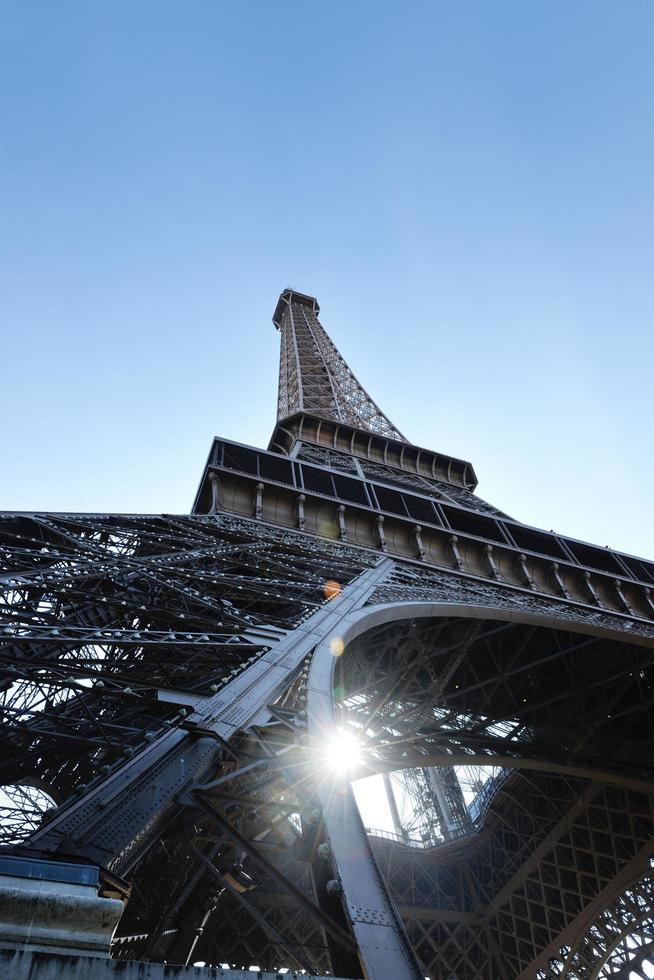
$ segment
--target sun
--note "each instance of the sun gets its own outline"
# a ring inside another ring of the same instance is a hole
[[[357,768],[361,763],[363,758],[361,745],[355,734],[347,730],[339,729],[328,740],[326,748],[326,758],[329,765],[333,770],[340,772],[348,772]]]

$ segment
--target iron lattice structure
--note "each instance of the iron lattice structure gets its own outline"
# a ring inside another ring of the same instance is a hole
[[[406,441],[360,384],[318,320],[319,307],[316,299],[288,289],[281,294],[273,320],[281,335],[278,405],[278,421],[300,412],[331,418],[401,441]]]
[[[495,980],[647,976],[654,950],[654,783],[653,776],[654,564],[524,525],[479,498],[471,464],[407,443],[356,381],[317,320],[317,301],[286,289],[274,314],[282,339],[278,422],[267,451],[215,439],[191,515],[3,514],[0,668],[2,672],[1,827],[4,847],[99,864],[107,893],[131,894],[112,949],[116,958],[300,969],[349,977]],[[382,778],[392,826],[365,828],[348,777],[330,767],[325,748],[335,730],[349,732],[362,754],[356,774]]]

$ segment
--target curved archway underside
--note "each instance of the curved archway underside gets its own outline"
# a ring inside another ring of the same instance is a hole
[[[343,785],[326,766],[319,734],[303,731],[314,667],[322,655],[333,669],[333,708],[338,724],[349,728],[361,742],[365,764],[356,774],[401,772],[419,812],[405,839],[393,834],[369,837],[377,868],[425,976],[435,979],[609,977],[646,965],[652,915],[650,870],[654,847],[654,768],[651,763],[654,650],[646,639],[626,638],[606,625],[472,605],[413,603],[382,605],[372,602],[350,615],[320,645],[290,691],[274,707],[276,724],[263,726],[244,743],[253,758],[281,753],[288,763],[282,768],[253,769],[213,790],[213,805],[224,814],[239,815],[241,831],[250,839],[275,841],[274,865],[310,897],[321,892],[327,880],[343,875],[342,855],[321,856],[320,843],[331,839],[319,788],[343,795]],[[331,970],[339,960],[338,944],[272,873],[245,859],[257,887],[241,897],[200,877],[196,883],[208,912],[220,916],[221,930],[206,929],[194,945],[194,958],[213,963],[291,964],[289,950],[315,972]],[[194,816],[170,830],[173,841],[193,829],[196,846],[214,846],[220,873],[226,872],[221,850],[227,839]],[[138,956],[138,933],[147,931],[133,904],[123,921],[115,955]],[[473,795],[456,777],[466,757],[494,773]],[[156,893],[162,852],[158,849],[143,862],[141,876]],[[165,943],[170,959],[188,940],[178,935]],[[340,898],[336,894],[322,907],[336,920]],[[351,964],[341,975],[357,975]]]
[[[351,627],[352,638],[334,664],[335,703],[339,724],[356,733],[369,765],[363,772],[407,770],[414,804],[414,826],[372,841],[377,861],[424,971],[430,978],[613,976],[639,955],[645,964],[651,914],[649,874],[654,845],[654,770],[651,764],[652,724],[652,648],[643,646],[560,621],[549,627],[527,615],[505,619],[495,610],[491,619],[447,615],[447,607],[428,618],[420,618],[421,605],[384,610],[368,608]],[[494,773],[471,799],[455,776],[465,759]],[[625,914],[635,903],[639,914]]]

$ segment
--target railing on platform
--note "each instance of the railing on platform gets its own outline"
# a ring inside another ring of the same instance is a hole
[[[477,830],[480,826],[494,796],[508,777],[514,770],[510,768],[503,768],[493,777],[487,780],[469,805],[468,809],[474,828],[460,835],[462,837]],[[379,828],[366,827],[366,833],[370,836],[400,844],[412,848],[425,849],[435,846],[432,841],[427,842]]]

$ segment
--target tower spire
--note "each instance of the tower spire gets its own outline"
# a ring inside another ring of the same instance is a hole
[[[331,419],[399,441],[408,442],[363,388],[329,337],[318,319],[319,307],[316,299],[287,288],[281,293],[273,317],[273,324],[280,330],[281,341],[277,420],[280,421],[299,412]]]

